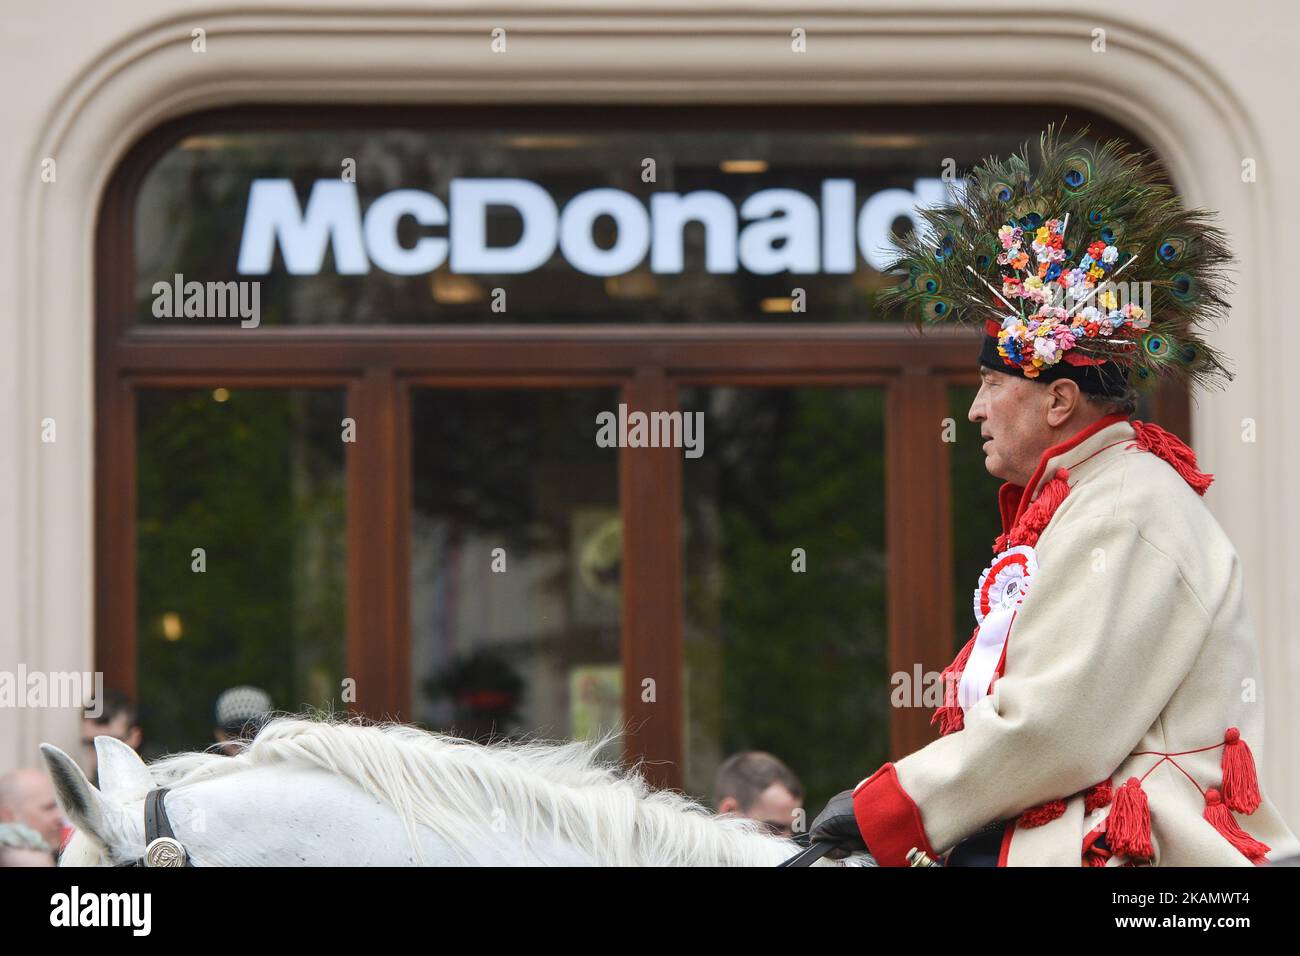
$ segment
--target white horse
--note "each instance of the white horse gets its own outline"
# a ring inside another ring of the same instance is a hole
[[[47,743],[41,747],[62,807],[77,830],[61,858],[64,866],[118,865],[142,858],[145,846],[144,803],[148,791],[166,786],[165,810],[176,836],[195,866],[536,865],[773,866],[800,851],[792,841],[767,834],[749,820],[717,816],[679,793],[651,790],[639,774],[599,764],[595,745],[580,742],[482,745],[409,727],[280,718],[270,722],[235,756],[189,752],[146,765],[129,746],[111,737],[96,737],[100,789],[94,788],[67,754]]]

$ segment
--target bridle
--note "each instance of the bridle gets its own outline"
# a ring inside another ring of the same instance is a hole
[[[157,788],[147,794],[144,806],[144,817],[146,849],[143,856],[128,862],[115,865],[119,867],[147,867],[151,868],[174,867],[190,867],[194,866],[185,848],[176,838],[166,812],[165,803],[166,788]]]

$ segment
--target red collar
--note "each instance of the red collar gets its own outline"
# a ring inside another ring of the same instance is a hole
[[[999,489],[999,507],[1004,533],[1008,533],[1030,504],[1050,461],[1054,458],[1084,442],[1093,435],[1114,424],[1128,420],[1128,415],[1117,413],[1102,418],[1083,428],[1071,437],[1060,443],[1045,450],[1029,483],[1024,487],[1006,481]]]

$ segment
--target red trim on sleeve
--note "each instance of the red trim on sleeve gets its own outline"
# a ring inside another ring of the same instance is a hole
[[[853,798],[855,818],[870,853],[881,866],[909,866],[906,855],[913,847],[919,848],[934,858],[938,858],[926,836],[917,805],[901,786],[893,763],[886,763],[856,789]]]

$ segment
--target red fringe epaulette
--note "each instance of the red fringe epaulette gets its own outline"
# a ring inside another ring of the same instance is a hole
[[[1157,425],[1136,421],[1131,421],[1136,437],[1136,446],[1150,452],[1165,461],[1200,495],[1205,495],[1215,476],[1198,471],[1196,456],[1192,449],[1171,433]]]

